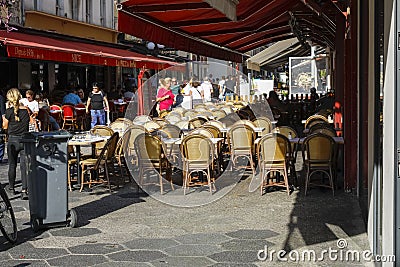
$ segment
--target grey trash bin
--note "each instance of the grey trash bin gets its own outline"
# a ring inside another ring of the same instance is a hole
[[[77,217],[74,209],[68,210],[67,175],[68,158],[67,147],[67,140],[71,138],[71,134],[65,131],[59,131],[57,132],[35,132],[27,134],[23,137],[24,148],[27,158],[27,172],[30,215],[31,221],[31,226],[34,231],[37,231],[45,226],[60,224],[68,225],[74,228],[77,224]]]

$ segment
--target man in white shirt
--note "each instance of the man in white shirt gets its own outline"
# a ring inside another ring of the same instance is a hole
[[[203,91],[204,102],[210,102],[211,100],[211,93],[213,89],[208,77],[205,77],[203,82],[201,86],[201,90]]]
[[[39,105],[37,101],[35,100],[34,96],[34,92],[31,90],[27,90],[26,93],[26,98],[22,98],[20,101],[24,106],[28,107],[31,113],[31,116],[35,118],[38,114],[39,110]]]

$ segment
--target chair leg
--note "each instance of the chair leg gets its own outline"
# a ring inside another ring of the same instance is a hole
[[[210,172],[210,168],[207,168],[207,177],[209,189],[211,194],[212,194],[212,190],[211,179]]]
[[[249,157],[250,161],[251,167],[253,175],[254,177],[255,173],[255,166],[252,155],[251,153]]]
[[[332,188],[332,193],[334,197],[334,186],[333,177],[332,168],[329,168],[329,176],[331,188]]]
[[[71,180],[71,176],[70,178],[71,173],[70,168],[71,170],[71,165],[67,164],[67,179],[69,190],[70,191],[72,191]]]
[[[111,187],[110,182],[108,169],[107,164],[107,162],[104,163],[105,174],[107,181],[109,191],[111,194]]]
[[[288,173],[287,168],[288,167],[284,166],[284,180],[286,188],[288,195],[290,195],[289,185],[288,180]]]
[[[310,172],[308,165],[306,168],[307,168],[306,176],[305,189],[305,196],[306,196],[309,183],[310,176],[309,178]]]
[[[164,194],[163,189],[163,185],[162,170],[162,166],[160,165],[162,165],[160,162],[159,173],[159,179],[160,187],[161,195],[162,195]]]
[[[82,192],[84,185],[84,178],[85,172],[84,165],[82,165],[81,168],[82,168],[81,173],[81,185],[80,192]]]

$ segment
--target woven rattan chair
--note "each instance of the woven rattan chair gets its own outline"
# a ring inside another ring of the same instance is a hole
[[[194,117],[196,118],[192,118],[189,122],[189,125],[190,129],[194,129],[200,127],[209,120],[205,119],[207,118],[201,117]]]
[[[137,158],[135,150],[134,145],[135,140],[138,135],[149,132],[144,128],[144,126],[139,125],[135,125],[130,127],[129,127],[126,131],[124,135],[126,135],[125,138],[127,138],[126,142],[122,142],[122,148],[125,160],[133,167],[136,167],[137,162]]]
[[[110,182],[108,165],[111,163],[112,165],[112,159],[114,156],[118,140],[118,133],[114,133],[107,141],[103,147],[99,155],[95,158],[89,158],[84,160],[79,163],[82,169],[81,178],[81,186],[80,191],[82,191],[85,184],[89,184],[89,188],[94,184],[100,184],[107,183],[108,188],[111,193],[111,186]],[[84,179],[86,173],[90,174],[88,180]],[[93,172],[97,172],[97,177],[93,177]],[[103,174],[103,178],[101,180],[100,175]],[[101,172],[101,168],[105,169]]]
[[[166,132],[173,138],[179,138],[180,136],[181,131],[179,127],[175,125],[171,124],[164,124],[161,129]]]
[[[215,119],[218,120],[223,118],[227,115],[225,111],[223,110],[215,110],[213,111],[212,112],[212,113]]]
[[[181,129],[189,129],[189,121],[183,120],[181,121],[180,121],[176,123],[174,124]]]
[[[181,151],[183,158],[183,165],[184,179],[183,184],[184,194],[186,194],[186,190],[191,186],[204,185],[204,182],[200,181],[198,177],[193,179],[192,174],[195,172],[200,172],[204,173],[207,177],[207,184],[209,188],[211,194],[213,190],[216,190],[214,180],[211,176],[211,172],[213,160],[214,152],[214,146],[210,140],[203,135],[199,134],[192,134],[187,136],[182,140],[181,147]]]
[[[261,187],[261,196],[263,193],[264,189],[273,186],[280,186],[285,187],[288,194],[290,194],[288,178],[289,158],[287,156],[291,154],[291,150],[289,140],[283,135],[276,133],[271,133],[266,135],[261,138],[258,144],[259,166],[261,170],[261,178],[262,182]],[[268,174],[271,176],[270,172],[277,172],[281,173],[283,177],[283,181],[277,181],[278,176],[267,178]],[[276,181],[272,182],[273,178]]]
[[[95,125],[90,131],[91,134],[93,135],[97,135],[103,137],[112,136],[114,133],[114,131],[110,128],[106,126],[99,125]],[[105,140],[106,141],[99,142],[95,144],[95,154],[97,155],[101,154],[100,153],[107,141]]]
[[[161,127],[157,122],[153,121],[148,121],[144,123],[144,128],[145,126],[146,130],[150,132],[161,128]]]
[[[117,119],[117,120],[111,123],[109,127],[115,132],[120,132],[121,134],[122,135],[126,130],[128,128],[131,126],[133,126],[133,122],[127,119],[125,120],[121,120]]]
[[[172,190],[174,190],[171,174],[171,167],[167,159],[164,155],[164,150],[163,145],[159,137],[152,135],[148,133],[144,133],[137,136],[134,143],[136,153],[138,158],[139,176],[139,186],[144,186],[145,184],[143,182],[145,173],[151,171],[157,171],[159,179],[158,180],[158,184],[162,195],[164,193],[162,172],[165,170],[167,181],[169,178]]]
[[[249,159],[253,175],[255,174],[255,170],[253,158],[254,145],[255,137],[255,133],[252,127],[247,125],[239,124],[231,127],[228,133],[229,142],[230,144],[231,162],[233,167],[236,166],[236,160],[240,157],[245,157]]]
[[[266,117],[257,117],[257,118],[253,120],[253,125],[254,123],[255,127],[261,127],[265,129],[262,131],[262,135],[265,135],[271,132],[272,128],[272,124],[270,120]]]
[[[304,165],[306,169],[305,196],[307,194],[308,186],[313,185],[324,187],[331,188],[334,196],[334,190],[335,184],[334,180],[336,161],[336,146],[335,142],[332,137],[321,133],[317,133],[308,136],[303,142],[303,146],[302,153]],[[324,184],[322,180],[321,183],[315,183],[311,181],[312,175],[319,172],[327,175],[329,180],[329,185]]]

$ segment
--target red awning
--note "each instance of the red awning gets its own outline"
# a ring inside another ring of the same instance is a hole
[[[149,56],[142,55],[137,53],[121,49],[79,42],[63,40],[41,36],[22,33],[15,31],[10,32],[4,31],[0,31],[0,41],[6,46],[7,52],[9,57],[30,59],[35,60],[45,60],[61,62],[67,62],[85,64],[108,66],[118,66],[136,68],[163,69],[179,64]]]
[[[292,19],[298,16],[303,20],[313,19],[312,24],[326,28],[333,27],[327,15],[334,15],[338,13],[331,1],[321,1],[321,7],[313,0],[276,0],[272,1],[258,0],[240,0],[236,6],[236,20],[232,20],[222,12],[210,4],[217,1],[199,0],[128,0],[119,5],[118,24],[118,30],[143,39],[165,45],[176,49],[210,57],[243,63],[244,53],[267,44],[294,37],[290,23],[303,23]],[[299,28],[303,31],[296,35],[304,35],[304,39],[311,38],[309,32],[313,32],[314,28],[308,25]],[[318,30],[316,35],[321,34],[315,41],[323,40],[324,32]],[[333,39],[328,34],[325,39]],[[224,6],[223,0],[221,0],[220,7]],[[323,14],[323,10],[328,13]]]

